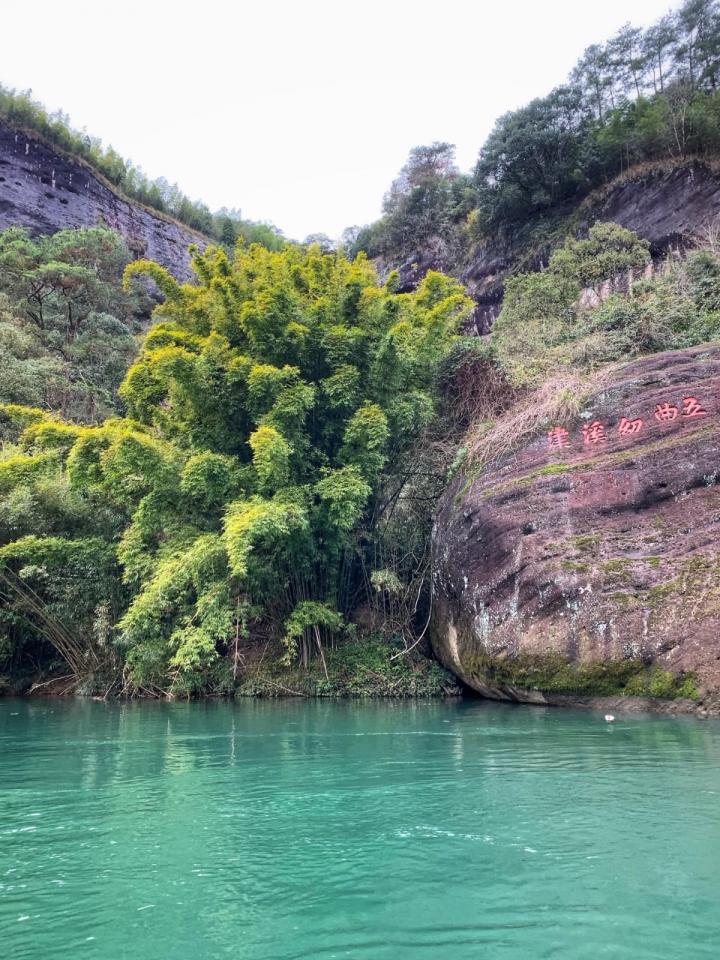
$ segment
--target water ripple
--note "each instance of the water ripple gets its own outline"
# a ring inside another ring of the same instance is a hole
[[[371,703],[111,704],[0,700],[0,927],[5,955],[15,960],[132,958],[280,960],[351,957],[360,960],[475,959],[672,960],[715,958],[720,935],[717,892],[720,887],[720,723],[655,717],[621,718],[610,728],[593,714],[474,703],[384,704]]]

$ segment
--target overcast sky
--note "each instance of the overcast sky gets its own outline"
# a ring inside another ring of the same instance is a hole
[[[153,177],[163,176],[212,208],[239,207],[246,218],[270,220],[296,240],[318,231],[337,237],[345,226],[370,222],[379,215],[382,196],[413,146],[442,139],[456,144],[459,166],[469,170],[496,117],[561,83],[586,45],[606,39],[626,21],[645,26],[677,4],[662,0],[603,0],[599,3],[565,0],[502,0],[488,4],[466,0],[273,0],[267,3],[220,0],[125,0],[121,3],[79,0],[3,0],[0,83],[33,92],[48,108],[65,110],[74,125],[102,138]]]

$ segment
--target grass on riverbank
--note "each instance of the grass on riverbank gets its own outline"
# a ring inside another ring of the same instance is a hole
[[[255,647],[243,661],[235,683],[229,659],[219,663],[207,697],[255,697],[276,698],[286,697],[323,698],[430,698],[459,696],[462,691],[455,678],[435,661],[413,650],[405,652],[402,643],[372,636],[346,642],[336,648],[325,650],[326,674],[320,657],[314,658],[306,668],[281,664],[278,649]],[[0,675],[0,695],[31,695],[36,692],[53,696],[75,695],[79,693],[104,699],[117,697],[121,687],[119,681],[111,686],[107,678],[96,678],[81,685],[67,674],[67,669],[59,661],[41,675],[29,673],[14,677]],[[145,690],[133,693],[136,697],[152,696],[157,692]],[[187,694],[176,691],[173,698],[181,699]]]
[[[460,695],[461,691],[455,679],[436,662],[413,651],[405,653],[401,644],[384,641],[380,637],[347,642],[335,649],[326,651],[327,678],[320,658],[315,658],[307,669],[284,666],[276,660],[250,665],[236,689],[235,696],[278,697],[291,696],[337,698],[428,698]]]

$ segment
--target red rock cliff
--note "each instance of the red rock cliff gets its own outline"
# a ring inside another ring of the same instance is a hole
[[[611,674],[624,676],[624,665],[642,664],[660,685],[692,673],[701,708],[718,701],[720,679],[720,347],[711,346],[647,357],[611,372],[600,390],[588,400],[577,422],[548,436],[548,429],[474,478],[471,467],[457,478],[440,505],[435,534],[435,650],[441,661],[472,687],[491,698],[562,702],[558,691],[573,692],[573,673],[590,667],[598,675],[598,692],[608,692],[603,663]]]

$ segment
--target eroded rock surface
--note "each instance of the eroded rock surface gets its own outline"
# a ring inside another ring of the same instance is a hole
[[[587,198],[579,207],[553,211],[557,218],[568,217],[568,231],[582,234],[597,221],[615,221],[649,241],[651,253],[656,262],[680,249],[694,245],[709,232],[714,233],[720,210],[720,175],[708,164],[698,161],[689,161],[671,170],[660,165],[637,169]],[[391,269],[399,269],[401,290],[413,290],[431,268],[459,276],[477,305],[468,323],[467,331],[481,335],[488,332],[501,310],[506,278],[522,265],[522,270],[537,270],[547,263],[554,243],[546,247],[530,240],[521,229],[514,237],[511,232],[501,243],[497,238],[468,250],[457,244],[451,245],[437,237],[430,238],[412,255],[400,261],[380,261],[381,273],[387,273]]]
[[[631,663],[655,669],[657,682],[691,673],[700,704],[717,703],[720,683],[720,347],[706,347],[651,356],[612,372],[602,391],[590,398],[577,422],[553,437],[568,446],[551,446],[547,432],[473,478],[472,467],[456,479],[441,503],[434,538],[436,600],[433,645],[440,660],[470,686],[489,697],[547,702],[563,699],[563,669],[608,664],[609,681],[600,669],[599,692]],[[524,685],[513,683],[515,665]]]
[[[191,275],[188,248],[192,243],[202,247],[207,243],[206,238],[187,227],[119,196],[86,165],[62,154],[36,136],[0,123],[0,230],[15,226],[27,227],[33,234],[48,234],[67,228],[106,225],[122,234],[134,256],[153,259],[172,271],[178,279],[185,280]]]
[[[700,161],[693,161],[670,171],[651,170],[644,176],[637,174],[623,182],[619,181],[601,197],[587,207],[586,227],[597,221],[612,221],[634,231],[649,241],[654,256],[659,256],[675,245],[683,246],[701,239],[708,229],[712,230],[720,212],[720,175],[707,164]]]

